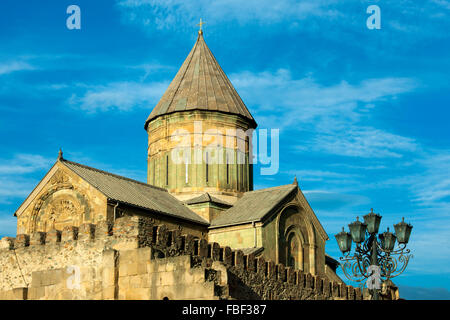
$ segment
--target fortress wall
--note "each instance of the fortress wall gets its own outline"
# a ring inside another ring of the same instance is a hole
[[[54,230],[44,234],[20,235],[15,238],[3,238],[0,242],[0,299],[205,299],[332,299],[347,300],[362,299],[360,289],[331,282],[322,277],[304,273],[260,258],[256,259],[253,255],[244,255],[242,251],[220,246],[188,234],[182,236],[180,230],[170,230],[164,225],[154,225],[152,220],[141,217],[126,216],[116,220],[114,227],[103,222],[96,225],[86,224],[79,228],[67,227],[61,232]]]

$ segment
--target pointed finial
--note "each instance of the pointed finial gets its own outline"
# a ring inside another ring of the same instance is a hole
[[[198,30],[199,35],[203,34],[202,28],[205,23],[202,19],[201,17],[200,20],[199,24],[197,24],[199,27],[199,32]]]
[[[373,213],[373,208],[371,208],[371,212],[369,213]]]
[[[293,184],[297,186],[298,186],[298,181],[296,177],[295,175]]]
[[[56,159],[60,160],[63,160],[63,153],[61,148],[59,149],[58,158]]]

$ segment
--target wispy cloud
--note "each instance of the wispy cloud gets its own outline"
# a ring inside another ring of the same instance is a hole
[[[170,82],[163,81],[161,82],[146,83],[130,82],[119,82],[113,83],[103,86],[89,86],[85,93],[79,95],[73,94],[68,101],[70,105],[77,107],[87,112],[108,111],[112,109],[116,109],[122,111],[128,111],[137,107],[146,107],[156,104],[168,86]]]
[[[313,17],[317,16],[330,18],[341,14],[333,5],[339,1],[333,0],[307,1],[283,0],[278,0],[276,3],[269,0],[250,0],[246,1],[236,0],[219,0],[215,1],[199,0],[194,2],[178,0],[121,0],[117,2],[119,7],[124,11],[125,15],[129,22],[142,24],[146,26],[155,25],[159,29],[169,29],[183,27],[187,24],[191,27],[201,17],[208,18],[207,23],[212,25],[216,24],[220,24],[227,21],[235,21],[240,24],[253,23],[261,24],[284,23],[289,20],[302,20],[308,17]]]
[[[10,74],[11,73],[19,71],[33,70],[36,68],[35,67],[24,61],[8,61],[10,62],[0,63],[0,75]]]
[[[18,175],[26,173],[29,173],[49,167],[52,162],[52,160],[44,157],[40,155],[30,154],[17,154],[11,159],[0,159],[0,175],[4,175],[11,174]]]
[[[17,154],[11,159],[0,159],[0,203],[7,203],[14,198],[25,197],[29,194],[38,181],[29,174],[49,169],[53,161],[40,155],[32,154]]]
[[[282,173],[290,174],[290,176],[295,175],[299,180],[306,181],[321,181],[325,180],[329,181],[331,179],[341,179],[356,178],[361,176],[354,174],[340,173],[336,172],[320,170],[290,170]]]
[[[306,146],[303,141],[299,149],[315,150],[344,156],[380,158],[385,157],[401,157],[403,152],[410,152],[418,148],[414,139],[394,134],[367,124],[372,110],[380,103],[394,100],[397,96],[411,91],[419,85],[414,79],[404,78],[394,78],[368,79],[352,85],[344,80],[336,84],[325,86],[310,77],[299,79],[293,79],[290,72],[284,68],[273,73],[269,72],[253,73],[249,71],[231,75],[231,79],[247,103],[256,109],[256,113],[263,115],[270,110],[278,109],[277,116],[269,118],[261,117],[268,127],[297,128],[314,132],[314,136]]]
[[[450,150],[435,150],[422,153],[411,162],[408,172],[400,174],[393,178],[382,181],[376,184],[376,187],[391,186],[404,186],[408,188],[412,195],[412,200],[422,206],[429,207],[435,207],[439,208],[443,205],[450,209]]]

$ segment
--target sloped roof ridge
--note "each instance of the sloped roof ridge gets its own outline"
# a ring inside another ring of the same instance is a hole
[[[65,162],[81,167],[94,171],[107,175],[120,179],[131,182],[135,183],[152,188],[158,190],[168,192],[167,189],[162,188],[152,185],[136,180],[122,176],[109,172],[92,167],[75,162],[64,159],[60,160],[60,161],[64,163]]]
[[[253,193],[264,192],[269,191],[273,189],[280,188],[284,188],[291,187],[293,188],[297,186],[293,184],[287,184],[285,185],[275,186],[261,189],[249,191],[244,193],[244,194]]]

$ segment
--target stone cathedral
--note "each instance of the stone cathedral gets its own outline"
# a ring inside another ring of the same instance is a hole
[[[252,135],[257,123],[208,47],[200,30],[196,42],[173,80],[146,120],[144,127],[148,135],[147,170],[147,184],[65,159],[61,150],[54,165],[16,211],[17,223],[17,238],[2,238],[0,250],[0,298],[39,299],[213,299],[219,298],[282,299],[361,299],[360,289],[348,286],[336,275],[337,261],[326,254],[325,245],[329,237],[294,179],[294,183],[253,191]],[[68,281],[75,275],[67,271],[68,267],[78,271],[77,285],[70,287]]]

